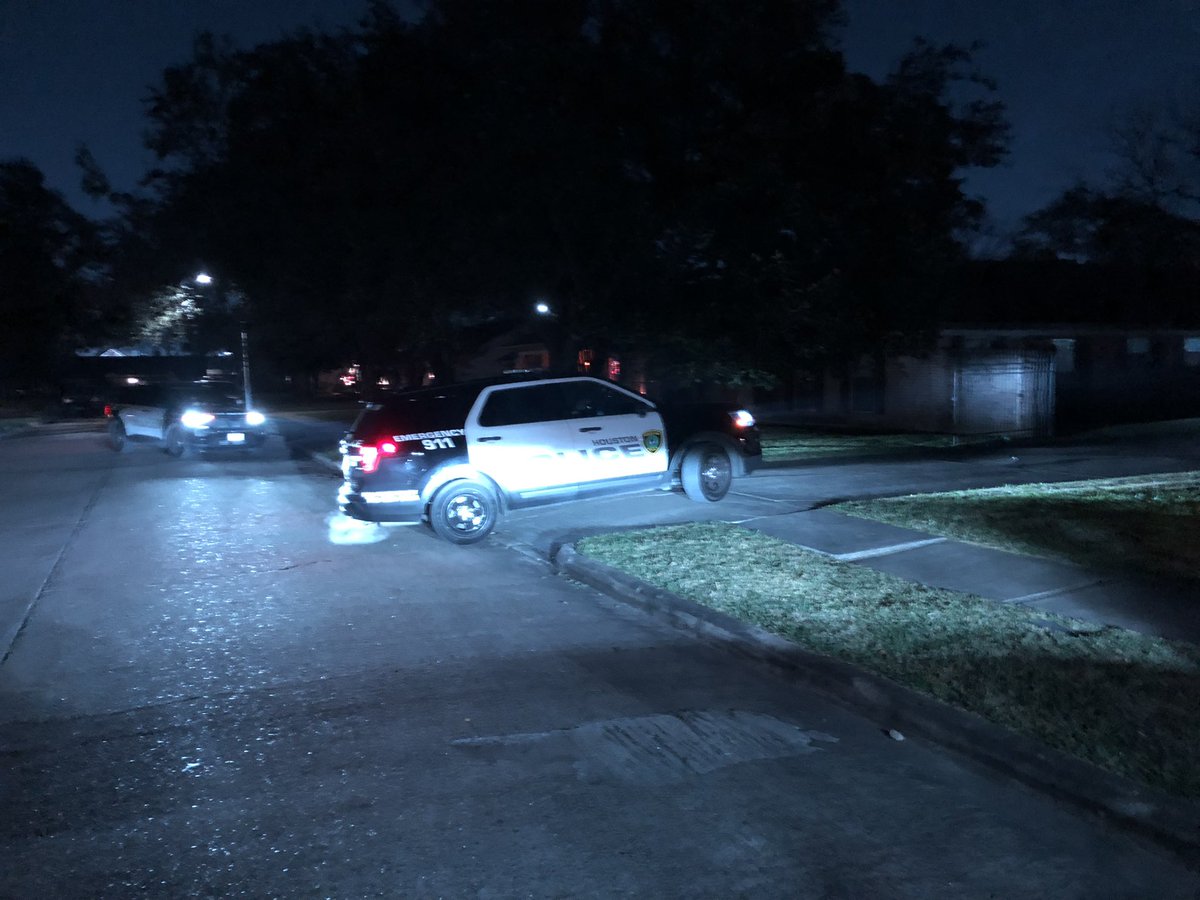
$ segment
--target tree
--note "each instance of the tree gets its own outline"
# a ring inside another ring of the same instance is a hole
[[[1200,224],[1200,108],[1177,97],[1132,105],[1116,121],[1110,135],[1116,163],[1101,184],[1077,183],[1026,220],[1016,246],[1020,255],[1054,256],[1103,264],[1131,264],[1150,270],[1198,266],[1194,232]]]
[[[1018,261],[1061,261],[1105,272],[1105,287],[1088,298],[1092,321],[1134,322],[1164,326],[1181,326],[1195,324],[1200,272],[1200,222],[1179,216],[1148,200],[1118,192],[1109,193],[1080,184],[1068,190],[1054,202],[1027,217],[1013,252]]]
[[[862,352],[881,350],[886,341],[928,330],[936,315],[944,270],[963,253],[957,235],[977,222],[982,207],[961,192],[961,169],[995,164],[1003,154],[1007,131],[993,85],[972,69],[970,50],[918,43],[883,85],[847,72],[826,34],[835,19],[836,5],[757,2],[731,7],[722,3],[698,3],[676,18],[666,16],[667,5],[653,7],[656,16],[633,4],[618,6],[627,17],[613,42],[633,42],[640,61],[630,70],[650,73],[632,94],[646,108],[641,127],[632,131],[644,141],[639,166],[652,186],[663,229],[656,240],[669,303],[656,305],[644,323],[647,342],[684,322],[697,352],[685,361],[694,373],[715,365],[717,355],[748,376],[761,367],[780,373],[852,358]],[[963,104],[951,100],[963,84],[980,87],[983,94]],[[680,360],[677,341],[670,354]]]
[[[29,160],[0,161],[0,317],[5,325],[0,331],[0,377],[10,383],[33,387],[49,379],[57,371],[60,353],[70,349],[96,325],[86,302],[89,290],[88,273],[94,256],[93,229],[87,219],[72,209],[60,195],[46,186],[43,175]]]
[[[528,315],[535,297],[551,300],[563,338],[646,351],[679,372],[745,380],[874,348],[895,331],[917,333],[931,322],[939,270],[960,253],[956,234],[976,219],[979,208],[959,188],[963,167],[994,164],[1005,140],[1000,106],[987,96],[965,104],[952,102],[962,84],[991,87],[972,70],[969,51],[919,44],[882,85],[847,72],[830,36],[839,19],[836,0],[698,0],[692,3],[579,0],[550,4],[520,0],[432,0],[420,21],[403,21],[386,3],[374,2],[360,27],[333,35],[305,32],[243,52],[203,36],[191,60],[168,71],[150,99],[150,144],[162,163],[148,178],[153,200],[129,215],[133,247],[153,248],[157,264],[181,265],[188,258],[214,260],[244,287],[259,333],[277,359],[299,367],[325,366],[351,355],[361,362],[388,360],[398,354],[448,370],[471,326]]]
[[[1187,218],[1200,218],[1200,107],[1190,109],[1177,99],[1160,103],[1135,105],[1125,113],[1112,130],[1113,148],[1119,162],[1111,174],[1112,187],[1115,193]]]

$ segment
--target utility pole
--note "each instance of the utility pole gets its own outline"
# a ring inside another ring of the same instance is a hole
[[[244,408],[247,412],[252,409],[252,397],[250,375],[250,369],[248,345],[248,333],[246,323],[242,323],[241,338],[241,345],[242,367],[244,391]]]

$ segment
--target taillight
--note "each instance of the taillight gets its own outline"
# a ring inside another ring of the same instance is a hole
[[[742,409],[730,413],[731,418],[736,428],[749,428],[755,426],[755,420],[752,414],[746,410]]]
[[[365,445],[360,448],[361,462],[361,470],[365,473],[372,473],[376,471],[383,457],[395,455],[398,451],[397,445],[391,441],[382,441],[375,445]]]
[[[106,417],[113,417],[113,407],[109,404],[105,404],[103,411],[103,415]]]

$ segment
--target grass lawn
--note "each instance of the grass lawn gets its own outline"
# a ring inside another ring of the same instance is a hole
[[[761,428],[764,462],[800,461],[817,458],[887,455],[922,449],[941,449],[979,443],[992,439],[985,437],[975,438],[949,435],[906,433],[876,434],[841,434],[808,430],[802,428],[767,424]]]
[[[12,417],[0,417],[0,435],[22,430],[40,421],[37,417],[29,416],[14,416]]]
[[[946,590],[926,587],[824,556],[733,525],[714,522],[590,537],[578,544],[581,552],[662,588],[759,626],[815,651],[852,662],[1106,768],[1180,796],[1200,798],[1200,648],[1114,628],[1102,628]]]
[[[1099,568],[1127,568],[1200,580],[1200,472],[1182,473],[937,493],[841,504],[835,507],[843,512],[1015,552],[1061,559]]]

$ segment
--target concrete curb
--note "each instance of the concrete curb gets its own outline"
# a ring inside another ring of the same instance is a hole
[[[892,729],[929,740],[1052,797],[1098,815],[1175,853],[1191,868],[1200,868],[1200,804],[1169,796],[1044,746],[1040,743],[848,663],[811,652],[787,640],[702,605],[657,588],[577,552],[572,544],[552,546],[549,559],[555,570],[675,626],[692,631],[707,642],[779,668],[794,679],[877,721],[883,729]]]
[[[88,420],[67,420],[52,422],[34,421],[17,428],[0,432],[0,439],[16,438],[47,434],[88,433],[103,433],[106,428],[106,422],[102,420],[86,419]]]

